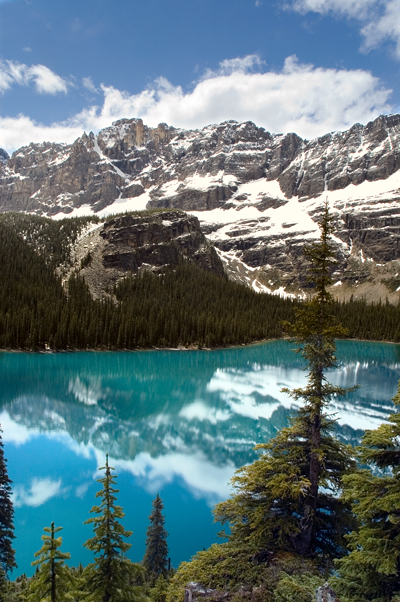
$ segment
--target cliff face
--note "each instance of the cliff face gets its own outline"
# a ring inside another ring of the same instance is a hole
[[[85,278],[93,297],[100,298],[117,282],[129,273],[135,274],[143,270],[159,271],[168,266],[173,266],[182,261],[189,261],[195,263],[200,267],[224,277],[224,269],[221,260],[202,232],[197,218],[176,210],[166,211],[157,210],[149,214],[145,211],[142,216],[129,214],[108,219],[103,223],[90,227],[77,241],[73,248],[72,264],[68,271],[79,270]]]
[[[382,116],[365,126],[357,124],[346,132],[334,133],[309,141],[302,139],[295,134],[273,135],[249,122],[243,123],[229,122],[190,132],[161,124],[156,128],[146,127],[140,119],[121,120],[97,134],[85,134],[71,145],[45,143],[29,145],[16,151],[5,165],[0,164],[0,211],[26,211],[50,216],[73,215],[95,212],[103,215],[127,209],[175,208],[193,213],[198,217],[203,231],[217,248],[229,276],[251,285],[257,290],[278,290],[297,293],[306,287],[306,269],[302,255],[303,244],[319,235],[316,223],[327,196],[336,218],[336,240],[340,264],[336,276],[336,293],[340,296],[389,296],[393,301],[398,297],[400,265],[400,115]],[[142,261],[131,258],[125,249],[118,261]],[[115,246],[115,238],[107,242]],[[126,248],[126,239],[119,241]]]

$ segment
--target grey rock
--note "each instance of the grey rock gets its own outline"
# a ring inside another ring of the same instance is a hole
[[[143,270],[158,271],[163,270],[167,266],[176,266],[182,261],[188,261],[196,264],[203,269],[224,277],[224,270],[222,262],[215,250],[208,242],[200,228],[199,219],[177,210],[166,211],[161,210],[140,215],[130,214],[108,219],[96,229],[80,237],[74,250],[75,259],[70,267],[72,271],[80,270],[86,281],[93,297],[100,298],[113,288],[114,284],[129,274],[135,274]],[[83,261],[89,252],[91,260],[88,262]]]
[[[200,598],[204,598],[213,594],[214,594],[215,590],[207,588],[198,583],[191,582],[185,587],[184,602],[194,602]]]
[[[9,159],[9,154],[4,149],[0,148],[0,162],[4,164],[6,164],[8,159]]]
[[[340,602],[340,601],[335,592],[329,587],[328,583],[326,583],[318,588],[317,587],[316,594],[316,602]]]
[[[294,134],[278,135],[272,134],[250,122],[240,123],[230,121],[196,130],[184,130],[160,124],[155,128],[148,127],[139,119],[125,119],[118,121],[98,134],[84,134],[72,144],[33,143],[14,152],[10,159],[0,152],[0,211],[22,211],[51,216],[70,215],[77,209],[98,212],[105,209],[115,212],[125,208],[123,201],[130,198],[129,207],[167,208],[208,214],[207,220],[200,220],[203,231],[217,248],[229,275],[249,284],[267,282],[266,287],[291,288],[305,294],[307,265],[302,256],[303,243],[317,236],[316,223],[322,211],[322,195],[340,191],[351,184],[382,182],[400,169],[400,115],[381,116],[365,126],[357,123],[347,131],[333,133],[308,141]],[[377,194],[373,197],[335,200],[337,254],[339,262],[337,278],[353,288],[360,279],[395,302],[399,293],[394,289],[385,293],[386,281],[394,281],[400,259],[400,188],[397,193]],[[290,199],[305,208],[313,226],[303,227],[291,213]],[[134,265],[133,253],[125,248],[120,254],[120,265]],[[275,217],[284,208],[288,216],[277,231]],[[164,251],[153,249],[155,263],[162,262],[167,252],[164,241]],[[214,211],[216,216],[228,210],[231,222],[217,216],[214,224],[209,215]],[[104,261],[114,265],[117,260],[114,251]],[[241,261],[245,271],[229,269]],[[365,269],[366,260],[374,262],[375,268]],[[248,208],[254,208],[251,220],[247,217]],[[176,253],[171,246],[168,251],[172,260]],[[274,186],[281,191],[274,196]],[[244,187],[250,183],[252,192]]]

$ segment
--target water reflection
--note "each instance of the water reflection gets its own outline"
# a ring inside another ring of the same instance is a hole
[[[306,380],[302,358],[291,351],[292,344],[280,341],[249,347],[215,351],[114,353],[38,354],[0,354],[0,376],[2,384],[0,419],[4,432],[10,475],[14,482],[14,501],[20,528],[41,532],[40,512],[45,509],[63,517],[58,522],[65,525],[65,499],[71,511],[70,524],[79,515],[80,525],[87,516],[97,467],[103,465],[105,452],[109,453],[116,469],[127,481],[129,505],[137,505],[141,490],[148,506],[138,511],[137,530],[145,529],[151,498],[158,492],[171,492],[178,523],[182,518],[183,506],[197,525],[199,541],[191,534],[191,554],[214,541],[216,528],[208,531],[208,541],[203,541],[208,528],[198,519],[199,509],[213,504],[229,495],[229,480],[236,468],[255,459],[254,445],[267,440],[286,424],[289,413],[297,407],[281,388],[303,386]],[[391,403],[400,375],[400,346],[353,342],[340,342],[337,350],[342,365],[329,376],[332,382],[344,387],[359,383],[362,387],[344,399],[334,399],[331,410],[338,413],[338,436],[349,443],[358,443],[364,428],[373,428],[387,417],[394,407]],[[186,559],[181,533],[174,562]],[[204,514],[204,520],[211,524],[210,514]],[[168,524],[170,533],[179,527]],[[140,546],[132,553],[140,555]],[[37,541],[30,553],[39,547]]]

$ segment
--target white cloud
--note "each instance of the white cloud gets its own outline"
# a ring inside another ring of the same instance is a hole
[[[226,59],[220,62],[218,72],[214,72],[210,70],[206,72],[206,76],[202,79],[209,79],[210,77],[221,76],[229,76],[235,73],[242,74],[246,73],[263,64],[259,56],[254,54],[243,57],[239,57],[231,59]]]
[[[82,79],[82,83],[85,88],[89,91],[93,93],[96,93],[100,91],[95,87],[95,86],[91,77],[85,77]]]
[[[65,93],[67,92],[67,82],[44,65],[35,65],[28,68],[29,78],[34,80],[37,91],[43,94],[56,94],[60,92]]]
[[[361,32],[365,39],[364,42],[364,48],[368,50],[376,47],[387,40],[392,40],[395,44],[395,53],[400,60],[400,0],[391,0],[385,4],[383,13],[379,17],[378,19],[369,20],[363,28]]]
[[[300,63],[295,56],[288,57],[281,71],[253,72],[263,64],[256,55],[223,61],[217,71],[209,72],[187,93],[179,86],[174,86],[164,78],[157,79],[152,85],[135,95],[102,84],[103,102],[101,106],[90,106],[66,121],[46,126],[36,122],[24,115],[0,118],[0,138],[5,149],[13,150],[32,141],[72,142],[85,131],[98,131],[120,118],[140,117],[151,127],[163,121],[176,127],[197,128],[231,119],[242,121],[250,120],[274,133],[295,132],[304,137],[311,138],[336,130],[343,130],[358,122],[365,123],[383,113],[390,112],[392,108],[388,103],[391,90],[383,88],[378,78],[363,70],[328,69]],[[24,81],[24,72],[20,65],[14,63],[7,72],[0,72],[0,91],[10,85],[10,81]]]
[[[4,410],[0,415],[0,423],[3,433],[2,437],[3,441],[8,443],[12,443],[16,445],[21,445],[26,443],[33,437],[39,435],[38,431],[31,429],[29,429],[23,425],[19,424],[10,418],[9,414]]]
[[[86,494],[88,490],[92,483],[92,481],[88,481],[82,484],[77,487],[75,493],[77,498],[83,498]]]
[[[49,94],[66,93],[68,89],[68,82],[56,74],[47,67],[41,64],[29,66],[13,61],[0,61],[0,93],[8,89],[14,84],[26,86],[33,82],[37,91],[42,94]]]
[[[295,0],[290,4],[285,6],[303,14],[310,12],[315,12],[321,14],[331,14],[354,19],[360,21],[361,27],[360,32],[364,39],[362,48],[367,51],[378,46],[386,41],[390,41],[394,43],[396,56],[400,59],[400,0]]]
[[[366,16],[370,9],[377,4],[377,0],[294,0],[290,6],[295,10],[304,14],[310,11],[322,14],[326,14],[330,12],[339,14],[344,16],[355,17]]]
[[[24,485],[15,485],[13,491],[13,503],[15,507],[21,507],[25,505],[28,506],[37,507],[43,504],[53,497],[61,494],[61,479],[54,481],[49,478],[37,479],[39,478],[33,478],[28,490]]]
[[[233,463],[229,462],[223,466],[216,466],[200,454],[194,455],[187,455],[179,453],[172,453],[154,458],[147,453],[142,452],[132,461],[110,458],[108,463],[115,468],[117,472],[126,471],[134,475],[137,479],[138,484],[146,490],[154,494],[168,483],[180,478],[194,497],[206,499],[209,505],[213,505],[219,501],[228,498],[231,492],[231,487],[229,483],[236,469]],[[99,467],[104,465],[104,455],[96,450],[97,461]]]

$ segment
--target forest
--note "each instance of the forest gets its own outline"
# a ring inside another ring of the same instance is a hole
[[[208,272],[185,260],[176,268],[166,268],[162,274],[146,272],[136,276],[129,276],[119,282],[104,300],[93,300],[85,282],[79,274],[73,272],[65,287],[55,272],[56,267],[68,261],[71,243],[75,240],[82,228],[95,218],[64,219],[58,222],[42,217],[11,214],[3,214],[0,218],[0,260],[2,267],[2,285],[0,289],[0,348],[25,350],[132,349],[175,347],[222,347],[284,337],[282,321],[292,321],[300,302],[266,294],[259,294],[244,286]],[[347,329],[346,338],[400,342],[400,303],[396,306],[387,303],[367,304],[361,300],[345,303],[333,303],[332,311]]]

